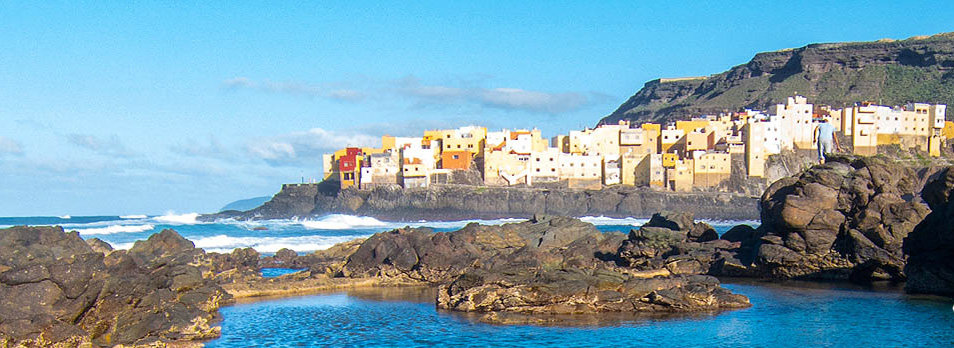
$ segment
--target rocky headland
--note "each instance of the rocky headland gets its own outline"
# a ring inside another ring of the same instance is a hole
[[[722,219],[758,219],[758,199],[749,195],[718,192],[678,193],[617,185],[599,190],[586,190],[515,187],[494,187],[463,185],[435,185],[429,188],[380,187],[369,190],[353,188],[338,190],[331,181],[320,184],[287,184],[269,201],[257,208],[245,212],[230,211],[200,216],[200,220],[209,221],[225,218],[245,220],[302,218],[321,216],[334,213],[368,216],[391,221],[415,221],[423,219],[434,221],[511,218],[529,218],[537,214],[568,216],[647,217],[660,210],[691,211],[701,218]]]
[[[751,277],[775,282],[790,279],[906,282],[907,292],[954,296],[954,231],[951,195],[954,190],[954,170],[946,168],[911,169],[880,157],[833,156],[828,162],[773,184],[760,199],[762,224],[756,228],[742,224],[721,235],[688,212],[657,212],[645,225],[626,232],[601,232],[590,224],[571,217],[537,215],[523,222],[498,225],[470,224],[454,232],[435,232],[427,228],[399,228],[306,255],[285,249],[265,258],[249,247],[224,254],[204,252],[171,230],[165,230],[125,250],[114,250],[98,239],[83,240],[56,227],[13,227],[0,232],[0,344],[87,346],[138,345],[193,342],[218,336],[219,329],[214,326],[218,307],[236,298],[280,296],[369,287],[427,286],[436,288],[435,306],[443,310],[463,312],[494,323],[545,322],[582,314],[658,315],[664,313],[710,312],[751,306],[746,297],[723,288],[717,277]],[[274,278],[262,278],[262,267],[296,268],[304,270]]]

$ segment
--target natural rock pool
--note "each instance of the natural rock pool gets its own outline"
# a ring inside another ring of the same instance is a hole
[[[725,287],[750,297],[752,308],[715,313],[659,318],[601,316],[581,316],[549,325],[495,325],[482,323],[472,316],[435,310],[432,291],[425,289],[385,289],[356,291],[240,303],[222,309],[222,338],[207,343],[209,347],[396,346],[512,347],[542,346],[602,347],[625,346],[724,346],[798,347],[815,346],[860,347],[948,347],[954,340],[954,315],[951,300],[945,298],[906,295],[896,288],[869,289],[846,284],[792,283],[781,285],[740,280],[726,282]]]

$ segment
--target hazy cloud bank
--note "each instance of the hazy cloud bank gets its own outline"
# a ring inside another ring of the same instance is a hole
[[[301,96],[321,98],[340,101],[348,101],[350,102],[359,101],[365,98],[366,94],[353,89],[344,89],[298,82],[276,82],[268,80],[260,81],[254,81],[245,77],[235,77],[222,82],[227,88],[234,89],[240,89],[240,88],[264,91],[274,93],[280,93]]]
[[[22,155],[23,153],[22,145],[18,142],[12,139],[0,135],[0,156],[5,155]]]
[[[417,77],[410,76],[397,80],[372,83],[366,82],[356,84],[364,86],[359,88],[332,88],[328,85],[293,82],[255,81],[245,77],[235,77],[223,81],[223,85],[230,89],[248,89],[302,96],[315,97],[332,100],[357,102],[367,100],[374,95],[387,95],[393,98],[403,99],[417,104],[436,105],[463,105],[487,108],[535,113],[556,114],[577,111],[593,103],[602,101],[604,95],[599,93],[569,92],[548,92],[509,87],[500,87],[488,88],[477,86],[472,82],[462,80],[451,84],[424,84]]]
[[[66,136],[68,142],[79,147],[90,150],[101,155],[120,158],[128,158],[136,156],[136,153],[127,148],[122,142],[117,135],[112,135],[105,139],[93,135],[72,133]]]
[[[353,131],[331,131],[320,128],[313,128],[307,131],[293,132],[278,136],[254,139],[246,143],[245,150],[251,157],[260,159],[273,166],[291,166],[305,164],[315,164],[320,163],[322,154],[332,152],[338,149],[350,146],[360,147],[365,146],[380,146],[380,137]]]

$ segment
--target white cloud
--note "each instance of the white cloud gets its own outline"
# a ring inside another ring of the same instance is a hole
[[[380,138],[375,136],[355,131],[331,131],[320,128],[313,128],[307,131],[295,132],[273,137],[255,139],[248,142],[245,147],[248,154],[255,158],[263,160],[270,165],[279,166],[308,164],[313,165],[320,164],[322,154],[329,153],[342,148],[350,146],[360,147],[365,146],[380,146]]]
[[[192,157],[201,157],[222,159],[226,159],[232,157],[232,153],[223,146],[214,135],[210,135],[207,142],[203,143],[193,138],[189,138],[183,143],[174,144],[169,147],[170,151],[177,154]]]
[[[366,94],[354,89],[342,88],[335,88],[331,86],[309,84],[298,82],[278,82],[267,80],[259,82],[251,80],[245,77],[235,77],[222,81],[227,88],[236,89],[243,88],[264,91],[274,93],[280,93],[308,97],[314,97],[340,101],[348,101],[352,102],[359,101],[365,98]]]
[[[589,103],[589,98],[584,94],[575,92],[553,93],[526,90],[517,88],[498,88],[460,87],[437,85],[425,85],[412,76],[397,81],[398,93],[407,96],[413,97],[423,102],[447,104],[454,103],[470,103],[498,109],[545,113],[560,113],[578,110]]]
[[[22,145],[18,142],[12,139],[0,135],[0,156],[9,154],[10,155],[22,155],[23,153]]]
[[[102,155],[123,158],[128,158],[136,155],[133,151],[129,150],[122,142],[117,135],[112,135],[105,139],[93,135],[72,133],[67,135],[67,140],[72,144],[95,152]]]

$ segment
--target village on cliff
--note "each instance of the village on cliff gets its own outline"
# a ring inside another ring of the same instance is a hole
[[[341,190],[350,187],[369,189],[379,186],[400,186],[406,188],[419,188],[448,181],[455,171],[479,171],[483,186],[536,185],[563,182],[570,188],[597,189],[611,185],[645,186],[676,191],[717,188],[732,175],[732,157],[744,157],[745,176],[764,178],[767,158],[784,151],[817,149],[813,139],[816,126],[824,118],[848,141],[842,144],[856,155],[875,155],[878,145],[897,145],[905,149],[916,149],[937,158],[948,139],[954,138],[954,123],[945,120],[946,105],[918,103],[892,107],[865,102],[839,109],[810,104],[806,97],[796,95],[766,112],[746,109],[742,112],[695,117],[665,125],[652,123],[634,124],[624,121],[576,131],[546,139],[538,129],[489,131],[485,127],[471,126],[448,130],[429,130],[421,137],[403,137],[383,136],[381,148],[348,147],[323,156],[323,178],[327,181],[339,181]]]

